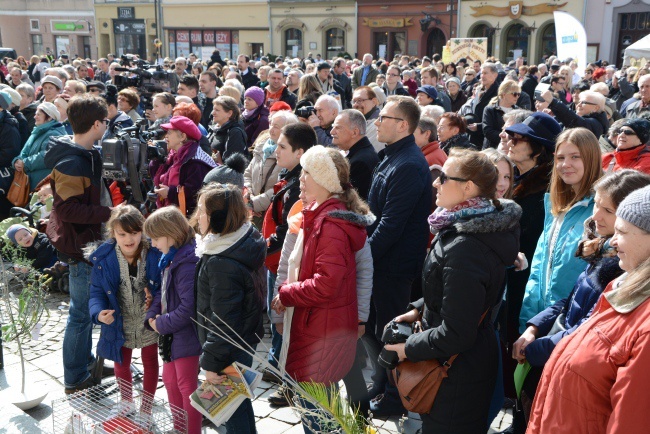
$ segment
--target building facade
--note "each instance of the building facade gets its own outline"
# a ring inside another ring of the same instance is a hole
[[[158,24],[156,18],[156,8],[158,2],[151,0],[128,1],[102,0],[95,0],[95,11],[98,40],[99,57],[105,57],[109,52],[119,56],[123,54],[138,54],[141,58],[152,60],[157,58],[157,48],[154,42],[158,36]]]
[[[650,0],[611,0],[605,1],[589,0],[586,15],[586,23],[595,23],[586,27],[589,43],[589,47],[598,59],[604,59],[620,67],[622,63],[624,51],[627,47],[650,33]]]
[[[0,7],[0,46],[14,48],[18,54],[28,59],[33,55],[42,55],[50,53],[57,56],[67,54],[72,58],[78,56],[85,58],[95,58],[97,54],[93,6],[93,0],[2,0]]]
[[[366,53],[370,53],[376,57],[381,57],[392,60],[395,55],[430,56],[436,53],[442,53],[442,48],[450,38],[457,37],[457,1],[441,0],[425,1],[413,0],[401,2],[386,0],[357,0],[358,12],[358,39],[359,57]]]
[[[497,57],[502,63],[521,56],[530,64],[540,63],[544,57],[557,53],[557,46],[555,40],[555,27],[553,15],[553,11],[563,11],[569,13],[583,23],[585,22],[585,1],[573,0],[466,0],[460,2],[460,24],[459,33],[460,37],[486,37],[488,41],[488,54]],[[589,58],[593,50],[588,50],[588,60],[597,60]]]
[[[219,50],[222,58],[236,58],[240,53],[255,57],[262,53],[266,53],[270,46],[269,9],[266,1],[254,0],[164,0],[162,10],[162,27],[164,31],[165,55],[171,57],[186,56],[190,53],[196,54],[199,58],[208,59],[215,49]]]
[[[305,57],[310,52],[315,56],[319,54],[326,59],[331,59],[346,54],[353,58],[357,50],[357,25],[355,17],[355,2],[348,0],[331,0],[327,1],[311,0],[288,1],[284,0],[269,0],[270,14],[269,24],[272,44],[268,52],[279,55],[294,57]]]

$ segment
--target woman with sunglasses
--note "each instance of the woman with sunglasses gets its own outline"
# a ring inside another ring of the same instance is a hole
[[[500,141],[499,135],[501,132],[504,124],[503,115],[511,111],[519,108],[516,104],[521,94],[521,89],[518,83],[512,80],[506,80],[499,86],[497,96],[494,97],[486,107],[484,111],[482,120],[484,137],[483,145],[483,149],[492,148],[496,148]]]
[[[584,128],[574,128],[565,131],[557,137],[553,171],[551,178],[550,193],[546,194],[544,199],[545,213],[544,229],[537,245],[531,264],[530,276],[526,287],[520,315],[520,332],[525,332],[527,321],[556,302],[568,296],[571,286],[567,286],[565,282],[574,282],[587,265],[584,260],[575,257],[574,253],[582,236],[584,222],[592,213],[594,204],[593,185],[602,176],[600,147],[596,138],[590,131]]]
[[[584,91],[580,93],[580,99],[576,106],[576,112],[570,110],[569,106],[553,96],[549,89],[540,95],[545,101],[536,105],[538,111],[549,108],[555,116],[556,120],[564,125],[565,128],[571,128],[582,127],[588,129],[598,138],[607,132],[609,127],[609,122],[605,110],[606,98],[602,94],[589,90]]]
[[[618,129],[618,133],[615,144],[616,150],[607,154],[603,155],[602,166],[604,171],[608,172],[615,171],[627,168],[636,170],[650,174],[650,132],[650,122],[644,118],[626,119]]]
[[[429,218],[430,229],[435,238],[423,267],[422,280],[424,298],[410,304],[408,312],[397,317],[395,321],[410,323],[420,320],[424,331],[411,335],[405,344],[387,345],[386,350],[397,351],[400,360],[419,361],[437,359],[442,362],[458,354],[441,385],[432,408],[428,413],[422,414],[422,433],[468,433],[485,432],[490,401],[495,385],[498,362],[498,347],[490,313],[500,299],[506,268],[514,263],[518,252],[518,223],[521,213],[520,207],[510,200],[496,199],[498,170],[488,156],[476,151],[464,149],[452,149],[440,175],[435,181],[437,208]]]

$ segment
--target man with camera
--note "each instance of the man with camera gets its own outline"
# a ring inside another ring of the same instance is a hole
[[[45,166],[52,170],[50,183],[54,201],[46,231],[48,237],[58,252],[59,259],[69,264],[70,270],[69,286],[70,296],[70,308],[63,343],[63,358],[65,393],[71,394],[95,385],[93,378],[90,373],[94,358],[92,354],[92,324],[89,312],[89,294],[91,265],[86,260],[81,249],[88,244],[102,239],[102,224],[108,220],[111,210],[110,197],[102,181],[102,158],[98,150],[92,146],[106,133],[108,110],[106,102],[101,98],[89,95],[71,98],[67,111],[73,132],[73,136],[62,136],[51,138],[49,148],[45,155]]]
[[[332,125],[339,113],[340,109],[339,102],[333,97],[329,95],[322,95],[317,99],[313,112],[309,117],[307,121],[315,130],[318,140],[317,144],[330,147],[332,146],[332,138],[331,133]]]

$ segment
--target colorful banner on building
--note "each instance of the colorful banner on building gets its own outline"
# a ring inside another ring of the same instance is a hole
[[[561,12],[555,11],[554,14],[557,50],[558,58],[563,60],[569,57],[577,61],[578,66],[575,72],[583,77],[586,64],[587,52],[587,39],[585,30],[580,21],[567,12]]]
[[[487,38],[456,38],[449,41],[450,53],[451,62],[457,63],[460,58],[465,58],[469,61],[479,60],[483,63],[487,57],[487,51],[488,45]]]

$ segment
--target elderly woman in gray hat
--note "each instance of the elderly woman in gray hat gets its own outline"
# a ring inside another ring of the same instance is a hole
[[[445,84],[449,97],[451,101],[451,112],[458,112],[462,106],[466,103],[467,99],[467,95],[461,91],[461,83],[459,78],[455,77],[452,77],[446,80]]]
[[[51,172],[51,169],[46,168],[44,160],[45,153],[50,137],[65,135],[66,131],[60,121],[60,115],[57,108],[53,103],[47,102],[42,102],[37,108],[35,115],[35,126],[30,136],[19,155],[12,162],[16,171],[24,171],[29,177],[30,185],[30,189],[34,190],[39,183]]]

